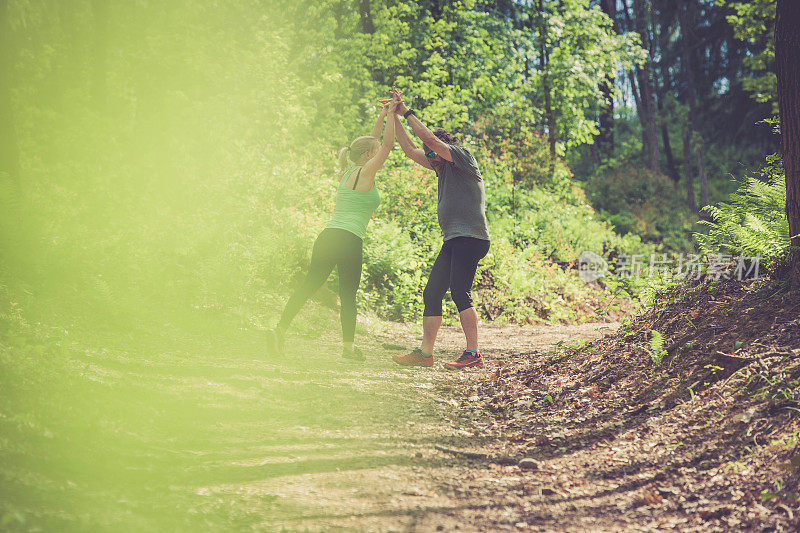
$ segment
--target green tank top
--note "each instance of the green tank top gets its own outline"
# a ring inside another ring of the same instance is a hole
[[[337,192],[334,214],[326,227],[346,230],[363,239],[366,232],[366,228],[372,214],[380,203],[380,197],[375,185],[368,191],[358,191],[347,187],[346,183],[353,171],[361,167],[355,167],[346,172]]]

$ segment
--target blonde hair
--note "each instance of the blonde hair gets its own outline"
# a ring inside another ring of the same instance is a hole
[[[339,151],[338,159],[340,170],[343,171],[347,169],[348,161],[355,163],[361,158],[363,154],[377,147],[379,142],[376,137],[368,136],[363,136],[357,138],[351,143],[349,147],[343,148]]]

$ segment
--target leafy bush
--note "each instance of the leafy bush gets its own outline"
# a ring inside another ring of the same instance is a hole
[[[438,249],[436,238],[429,233],[417,234],[412,238],[408,231],[404,231],[396,220],[377,220],[372,223],[365,242],[364,251],[364,266],[360,296],[362,304],[386,317],[403,320],[418,316],[422,307],[422,291],[426,278]]]
[[[726,253],[748,257],[761,256],[761,264],[768,268],[775,267],[787,256],[789,249],[789,228],[785,213],[786,192],[784,175],[780,156],[775,154],[767,157],[767,163],[760,171],[746,178],[743,184],[730,197],[730,201],[704,207],[703,211],[710,216],[711,220],[700,222],[709,228],[708,234],[697,233],[693,234],[704,254]]]
[[[643,240],[662,244],[666,249],[674,251],[685,251],[693,248],[690,238],[691,228],[696,217],[684,206],[685,193],[678,189],[671,179],[661,174],[655,174],[643,167],[628,165],[620,165],[594,175],[586,182],[586,189],[592,205],[599,211],[603,219],[613,225],[616,231],[622,234],[633,233],[641,235]]]

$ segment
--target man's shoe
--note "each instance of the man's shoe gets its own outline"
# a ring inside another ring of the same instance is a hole
[[[281,332],[275,329],[271,329],[267,331],[267,347],[270,354],[277,355],[284,355],[284,338]]]
[[[481,369],[484,365],[483,359],[480,353],[475,353],[465,350],[461,356],[456,361],[445,363],[445,366],[451,369],[460,369],[476,367]]]
[[[431,367],[434,363],[433,355],[425,355],[421,350],[417,348],[410,353],[402,356],[396,355],[391,358],[398,364],[409,366],[416,366]]]
[[[351,352],[343,348],[342,357],[349,360],[357,362],[365,362],[366,358],[363,352],[358,348],[354,348]]]

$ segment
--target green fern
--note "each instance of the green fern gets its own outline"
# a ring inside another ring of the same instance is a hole
[[[699,223],[709,227],[708,234],[693,233],[703,254],[713,254],[726,253],[751,257],[760,255],[762,264],[768,268],[774,266],[786,257],[790,248],[789,227],[785,214],[786,192],[782,163],[778,154],[767,157],[767,165],[760,171],[759,176],[748,177],[738,190],[731,194],[729,202],[706,206],[701,210],[709,216],[710,220],[704,220]]]
[[[664,339],[662,334],[657,330],[651,330],[650,335],[650,349],[649,351],[651,358],[656,365],[660,365],[663,359],[667,355],[667,351],[664,348]]]

